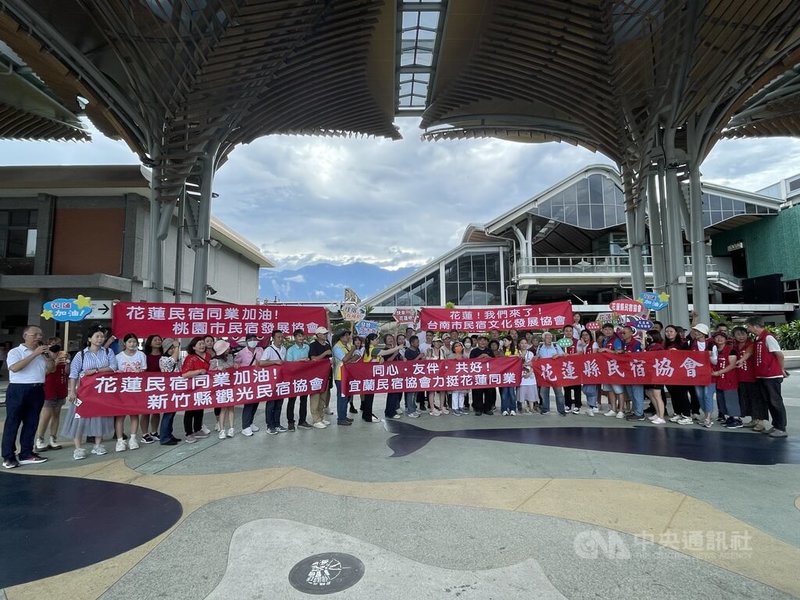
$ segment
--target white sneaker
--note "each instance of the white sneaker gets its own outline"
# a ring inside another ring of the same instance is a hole
[[[616,413],[616,418],[619,419],[624,419],[625,417],[625,413],[622,411],[620,411]]]
[[[252,426],[250,427],[245,428],[242,430],[242,434],[247,437],[249,437],[253,435],[253,433]]]
[[[652,415],[646,418],[648,419],[648,420],[652,422],[659,418],[658,415]]]
[[[223,440],[226,438],[226,434],[224,430],[220,430],[218,434],[218,438],[221,440]]]
[[[319,429],[322,429],[327,427],[328,426],[323,423],[325,422],[319,421],[321,422],[317,422],[313,423],[312,427]]]
[[[609,417],[615,417],[616,415],[616,411],[612,409],[611,409],[604,413],[604,416]]]
[[[115,451],[117,452],[121,452],[127,450],[127,445],[125,440],[121,438],[116,441]],[[95,453],[93,449],[92,453]]]
[[[652,420],[652,422],[653,424],[658,425],[665,424],[666,422],[663,418],[657,417],[656,418]]]
[[[45,445],[44,439],[42,438],[37,437],[35,441],[35,450],[38,452],[46,451],[50,448],[49,447],[46,443]]]
[[[226,433],[226,436],[229,438],[235,437],[234,436],[235,433],[234,428],[229,428]]]
[[[571,412],[576,415],[580,413],[580,409],[576,406],[573,406]]]
[[[322,422],[325,426],[326,426],[330,425],[330,421],[326,420],[327,419],[323,419]]]
[[[107,454],[107,451],[105,447],[101,444],[96,444],[91,451],[91,453],[99,456]]]
[[[253,433],[259,432],[260,428],[254,424],[251,424],[249,428]]]
[[[674,423],[676,423],[683,417],[679,414],[674,414],[669,420],[669,422]]]
[[[210,434],[210,430],[204,425],[202,425],[201,430],[201,431],[207,435]]]
[[[592,417],[590,416],[594,416],[595,412],[595,410],[590,407],[586,409],[586,415]]]
[[[139,449],[140,446],[137,439],[136,435],[131,435],[128,441],[128,449],[131,450]]]
[[[217,422],[214,427],[214,431],[220,431],[220,426]]]
[[[509,413],[510,416],[516,416],[516,412],[513,410],[512,409]]]
[[[509,412],[504,410],[502,413],[502,416],[508,416]]]
[[[81,460],[87,458],[88,453],[87,452],[84,448],[78,448],[73,451],[73,459],[76,460]]]
[[[694,423],[694,419],[690,417],[681,416],[677,422],[678,424],[683,425],[689,425]]]

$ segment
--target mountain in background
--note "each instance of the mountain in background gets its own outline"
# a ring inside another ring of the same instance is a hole
[[[356,291],[362,300],[395,284],[416,270],[412,266],[391,271],[371,264],[357,262],[345,265],[317,264],[307,266],[294,270],[261,269],[259,277],[259,295],[261,299],[273,300],[277,297],[278,302],[309,301],[324,303],[342,301],[344,287],[349,287]]]

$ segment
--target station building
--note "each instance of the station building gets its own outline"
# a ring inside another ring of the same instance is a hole
[[[624,196],[619,172],[611,166],[598,165],[587,167],[483,225],[469,225],[464,232],[461,244],[392,286],[366,300],[377,314],[390,314],[395,307],[442,306],[448,303],[458,306],[489,306],[539,303],[570,299],[578,312],[606,312],[609,301],[631,293],[632,285],[627,246]],[[796,244],[800,227],[800,176],[796,176],[756,193],[706,183],[702,185],[706,242],[705,265],[709,280],[711,310],[726,315],[761,313],[778,322],[791,317],[800,301],[800,263],[796,259]],[[692,259],[684,225],[684,276],[691,289]],[[645,276],[647,288],[653,290],[652,252],[649,244],[644,249]]]
[[[0,167],[0,341],[20,342],[21,328],[30,323],[41,324],[46,337],[55,331],[57,324],[40,319],[43,302],[60,297],[72,298],[81,293],[95,300],[142,301],[148,299],[152,282],[147,280],[150,225],[150,171],[135,165],[97,166]],[[254,304],[258,301],[259,268],[275,266],[255,246],[217,219],[212,218],[207,291],[208,303]],[[190,302],[195,253],[188,245],[176,211],[164,242],[164,302]],[[93,314],[89,318],[110,319],[110,314]],[[179,270],[181,283],[174,283]]]

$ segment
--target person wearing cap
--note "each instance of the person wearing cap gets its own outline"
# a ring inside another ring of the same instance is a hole
[[[309,408],[312,418],[312,427],[319,429],[326,428],[330,423],[324,416],[330,401],[330,387],[332,383],[332,373],[329,372],[327,386],[325,390],[318,393],[311,394],[309,401]],[[323,360],[331,362],[332,350],[327,337],[329,333],[328,329],[324,327],[317,327],[315,334],[315,339],[309,345],[309,361]]]
[[[756,377],[760,385],[762,395],[767,404],[768,411],[772,418],[772,428],[763,431],[772,438],[782,438],[787,437],[787,415],[781,391],[781,385],[786,373],[784,363],[784,356],[777,340],[765,327],[763,320],[759,317],[755,316],[747,318],[745,324],[749,332],[755,336],[754,349],[754,368]]]
[[[181,372],[181,349],[177,340],[170,338],[165,338],[162,343],[162,354],[159,359],[159,368],[161,372]],[[175,445],[182,441],[173,435],[173,425],[175,412],[170,412],[162,415],[159,431],[159,441],[160,445]]]
[[[695,351],[708,352],[711,365],[716,367],[718,360],[717,345],[708,342],[709,328],[705,323],[697,323],[691,327],[689,349]],[[713,424],[713,418],[714,396],[716,388],[713,382],[704,386],[695,386],[695,392],[704,415],[703,421],[699,424],[709,429]]]
[[[715,385],[719,417],[725,417],[724,426],[728,428],[739,428],[744,427],[741,418],[740,403],[738,394],[737,359],[736,350],[732,344],[727,332],[718,330],[713,336],[713,340],[717,347],[718,360],[716,369],[712,371]]]
[[[264,366],[281,365],[286,359],[286,349],[283,344],[284,338],[282,331],[276,330],[273,332],[271,342],[263,352],[259,365]],[[280,425],[280,418],[284,399],[268,400],[266,404],[266,414],[267,434],[272,435],[289,431],[288,429]]]
[[[234,367],[234,357],[230,352],[230,343],[222,338],[214,342],[213,348],[214,356],[211,360],[209,371],[223,371]],[[234,427],[234,420],[235,418],[233,406],[221,407],[218,417],[218,438],[222,440],[233,437],[235,432]]]
[[[234,356],[234,368],[243,368],[257,366],[262,357],[263,351],[255,334],[248,334],[245,339],[245,346]],[[260,402],[258,398],[256,401],[244,405],[241,416],[241,421],[242,433],[245,437],[249,437],[261,429],[253,423]]]

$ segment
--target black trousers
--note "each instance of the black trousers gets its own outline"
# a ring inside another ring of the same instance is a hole
[[[366,421],[371,421],[373,414],[373,408],[374,394],[361,394],[361,400],[360,407],[362,415],[362,419]]]
[[[491,410],[495,401],[495,397],[494,388],[478,388],[471,391],[473,398],[473,410],[477,413],[485,412]]]
[[[668,386],[667,387],[670,397],[674,414],[690,417],[691,415],[691,405],[689,397],[689,386]]]
[[[579,408],[582,407],[581,394],[582,385],[575,385],[573,386],[565,386],[564,388],[565,406],[568,407],[573,405]]]
[[[768,410],[772,420],[772,424],[774,428],[782,431],[786,431],[787,419],[785,407],[781,392],[781,386],[783,378],[766,378],[758,379],[761,385],[763,396],[766,401]]]
[[[191,435],[202,429],[203,423],[203,418],[204,410],[191,410],[184,413],[184,428],[186,435]]]
[[[307,403],[308,395],[303,395],[305,396],[293,397],[288,398],[286,414],[288,423],[295,423],[294,413],[295,401],[299,399],[299,422],[303,423],[307,422]]]

